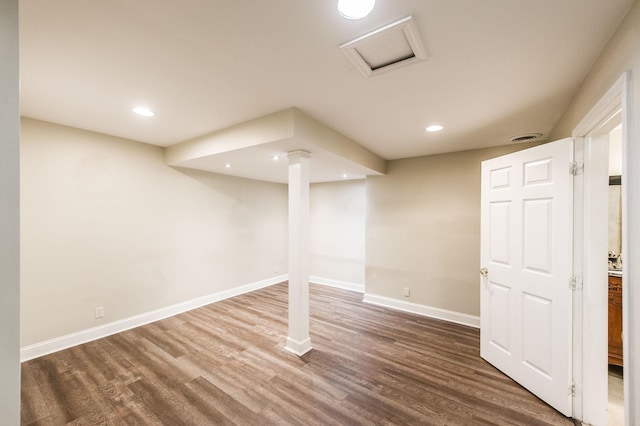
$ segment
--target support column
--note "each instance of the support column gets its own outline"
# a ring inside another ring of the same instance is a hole
[[[0,161],[0,422],[4,425],[20,425],[20,351],[19,318],[20,296],[19,279],[19,205],[19,166],[20,162],[19,149],[20,117],[19,119],[18,0],[0,0],[0,87]]]
[[[309,240],[310,236],[309,223],[309,181],[310,153],[299,150],[288,153],[289,165],[289,176],[288,180],[289,200],[289,292],[288,319],[289,331],[286,346],[287,350],[299,356],[303,355],[312,349],[309,334]]]

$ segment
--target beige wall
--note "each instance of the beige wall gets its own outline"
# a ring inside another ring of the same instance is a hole
[[[310,275],[336,281],[364,286],[365,230],[365,207],[366,185],[365,179],[329,183],[313,184],[310,189],[310,224],[311,228],[310,243],[311,252],[310,263]]]
[[[270,278],[287,272],[287,186],[200,172],[174,169],[165,165],[162,148],[29,119],[23,119],[21,147],[22,291],[22,346],[28,345],[243,285]],[[105,307],[105,317],[99,321],[93,318],[97,306]]]
[[[640,108],[637,107],[640,103],[640,2],[636,2],[601,54],[583,82],[579,90],[551,134],[551,140],[561,139],[572,135],[573,130],[579,122],[605,93],[620,77],[625,71],[632,70],[635,118],[640,114]],[[640,134],[637,130],[640,125],[639,120],[635,120],[635,135]]]
[[[8,425],[18,425],[20,421],[19,307],[20,288],[19,283],[19,108],[18,33],[18,0],[8,0],[0,2],[0,68],[0,239],[0,423]]]
[[[532,146],[520,144],[501,147],[390,161],[388,161],[386,177],[367,177],[366,236],[366,293],[471,315],[479,315],[480,303],[479,287],[480,237],[480,161]],[[403,287],[410,287],[411,296],[407,298],[402,295]]]
[[[640,2],[636,2],[588,74],[581,87],[555,129],[552,136],[558,138],[571,135],[573,129],[603,95],[620,77],[625,71],[631,71],[631,125],[628,130],[630,142],[624,160],[625,164],[624,189],[629,195],[629,202],[627,218],[628,225],[625,231],[629,250],[623,254],[625,269],[624,285],[627,289],[629,325],[631,331],[625,345],[631,356],[625,358],[625,386],[629,387],[631,402],[625,401],[630,410],[629,424],[640,424],[640,234],[640,159]]]

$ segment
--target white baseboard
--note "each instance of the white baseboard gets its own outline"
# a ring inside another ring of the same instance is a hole
[[[396,299],[370,294],[365,294],[363,300],[366,303],[394,309],[420,315],[443,320],[468,326],[476,328],[480,328],[480,317],[457,312],[428,306],[404,301]]]
[[[302,341],[298,341],[289,337],[287,339],[287,343],[285,347],[286,350],[300,357],[307,353],[312,349],[311,342],[310,338],[308,337]]]
[[[347,282],[314,276],[309,276],[310,283],[323,285],[338,288],[364,293],[365,289],[364,284],[360,284]]]
[[[288,275],[286,274],[226,290],[159,309],[99,326],[27,346],[21,348],[20,357],[22,362],[101,338],[172,316],[219,301],[270,286],[288,280]]]

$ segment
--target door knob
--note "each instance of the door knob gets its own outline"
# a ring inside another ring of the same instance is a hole
[[[488,277],[488,269],[484,267],[480,269],[480,274],[485,277]]]

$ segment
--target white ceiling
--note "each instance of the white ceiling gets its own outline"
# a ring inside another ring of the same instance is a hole
[[[346,20],[335,11],[337,0],[101,0],[24,0],[20,1],[21,109],[26,116],[166,147],[293,106],[388,160],[506,144],[512,136],[533,131],[549,135],[580,83],[634,0],[379,0],[372,14],[361,20]],[[339,46],[360,36],[411,14],[426,50],[427,60],[368,78],[356,70]],[[132,106],[146,105],[156,112],[156,117],[143,119],[131,113]],[[440,133],[425,133],[425,127],[436,122],[446,127]]]

